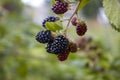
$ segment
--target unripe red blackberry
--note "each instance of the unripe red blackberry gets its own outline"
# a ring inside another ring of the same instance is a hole
[[[83,50],[85,49],[87,44],[86,43],[86,38],[84,37],[82,37],[76,40],[77,47]]]
[[[77,45],[76,44],[71,42],[69,45],[70,51],[71,52],[77,52]]]
[[[54,5],[52,7],[53,12],[57,14],[65,14],[63,13],[67,12],[68,8],[68,3],[64,2],[59,0],[60,1],[56,1]]]
[[[47,52],[54,53],[54,54],[58,54],[64,52],[68,46],[69,42],[68,43],[68,39],[67,39],[62,35],[57,35],[59,36],[55,37],[52,43],[48,43],[47,47],[46,48]]]
[[[70,52],[70,51],[68,47],[65,51],[57,55],[58,60],[61,61],[62,61],[66,60]]]
[[[60,19],[58,17],[50,16],[46,18],[45,18],[42,23],[42,26],[45,27],[46,27],[45,24],[47,22],[55,22],[55,21]]]
[[[39,32],[38,32],[35,37],[36,37],[36,40],[41,43],[48,43],[53,41],[53,36],[52,38],[51,31],[49,30],[43,30]]]
[[[76,26],[77,22],[76,23],[77,19],[75,16],[74,19],[73,17],[71,21],[72,25]]]
[[[76,26],[76,33],[80,36],[82,36],[86,33],[87,29],[87,25],[84,23],[78,23]]]

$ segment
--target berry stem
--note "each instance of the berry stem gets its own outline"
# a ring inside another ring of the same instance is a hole
[[[69,21],[69,19],[64,19],[60,20],[60,22],[67,21]]]
[[[64,35],[66,36],[68,28],[70,24],[70,22],[74,15],[77,14],[77,13],[79,9],[78,8],[80,4],[81,1],[79,1],[77,7],[76,7],[74,12],[72,14],[69,19],[65,30],[64,31]]]

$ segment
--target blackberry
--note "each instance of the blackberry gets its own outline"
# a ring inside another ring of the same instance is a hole
[[[52,43],[49,43],[46,48],[47,52],[54,53],[54,54],[58,54],[62,52],[64,52],[68,45],[68,40],[62,35],[60,35],[56,37],[55,38]]]
[[[51,48],[51,43],[48,43],[46,47],[46,51],[49,53],[52,53]]]
[[[76,26],[77,22],[76,23],[77,19],[75,16],[74,19],[73,17],[71,21],[72,25]]]
[[[85,49],[87,45],[86,42],[86,38],[84,37],[77,39],[76,43],[77,42],[76,44],[78,45],[76,46],[83,50]]]
[[[36,40],[41,43],[48,43],[53,41],[53,36],[52,38],[51,31],[49,30],[43,30],[39,32],[38,32],[36,36]]]
[[[70,51],[68,47],[65,51],[57,55],[58,60],[61,61],[62,61],[66,60],[70,52]]]
[[[67,12],[68,8],[68,3],[64,2],[59,0],[60,1],[56,1],[54,5],[52,7],[53,12],[57,14],[65,14],[63,13]]]
[[[70,52],[77,52],[77,45],[76,44],[71,42],[69,45],[70,48]]]
[[[79,36],[83,36],[87,30],[87,25],[84,23],[78,23],[76,26],[76,32]]]
[[[60,19],[58,17],[50,16],[45,19],[44,20],[42,23],[42,26],[45,27],[46,27],[45,24],[47,22],[54,22],[58,19]]]

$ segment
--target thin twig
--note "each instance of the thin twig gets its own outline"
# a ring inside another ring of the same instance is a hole
[[[79,0],[77,7],[76,7],[74,12],[73,13],[70,17],[65,30],[64,31],[65,36],[66,36],[68,28],[70,24],[70,22],[74,15],[77,14],[79,5],[80,5],[80,1]]]

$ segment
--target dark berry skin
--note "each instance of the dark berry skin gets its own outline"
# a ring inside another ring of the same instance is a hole
[[[86,42],[86,38],[85,37],[81,37],[83,38],[79,38],[76,42],[77,46],[78,47],[82,50],[84,50],[85,49],[87,45]]]
[[[68,40],[62,35],[60,35],[56,37],[55,38],[52,43],[48,43],[47,47],[46,48],[47,52],[54,53],[54,54],[58,54],[65,51],[68,46]]]
[[[76,26],[76,33],[80,36],[82,36],[86,33],[87,29],[87,25],[84,23],[78,23]]]
[[[36,36],[36,40],[41,43],[48,43],[53,41],[53,36],[52,38],[50,30],[43,30],[39,32],[38,32]]]
[[[45,19],[44,20],[42,23],[42,26],[45,27],[46,27],[45,24],[47,22],[55,22],[56,21],[56,17],[52,16],[50,16]]]
[[[51,47],[51,43],[48,43],[46,46],[46,50],[48,53],[52,53]]]
[[[70,52],[70,49],[68,47],[65,51],[57,55],[58,60],[61,61],[65,61],[67,58]]]
[[[53,12],[57,14],[65,14],[63,13],[67,12],[68,8],[68,3],[64,2],[59,0],[60,1],[56,1],[54,5],[52,7]]]

